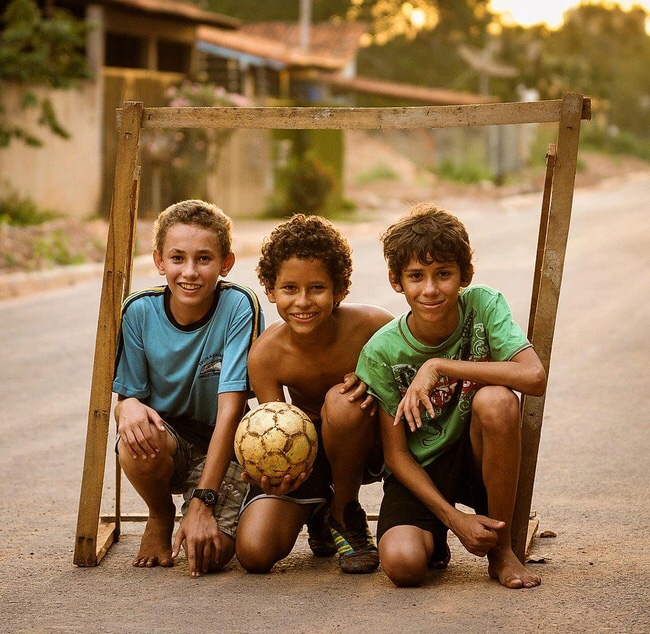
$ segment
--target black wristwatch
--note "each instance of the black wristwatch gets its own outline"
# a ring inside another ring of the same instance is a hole
[[[192,498],[198,498],[202,500],[206,506],[211,507],[216,505],[218,498],[218,494],[215,490],[211,489],[194,489],[192,494]]]

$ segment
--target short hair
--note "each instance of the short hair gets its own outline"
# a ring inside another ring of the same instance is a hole
[[[420,203],[412,208],[410,213],[391,225],[381,236],[384,254],[390,272],[395,279],[399,280],[404,269],[413,257],[423,264],[429,264],[434,261],[441,262],[455,261],[459,265],[462,281],[470,281],[474,271],[471,248],[468,233],[460,220],[448,212],[428,203]]]
[[[328,220],[316,215],[295,214],[288,220],[277,226],[264,241],[261,248],[261,255],[257,268],[258,277],[262,285],[269,289],[274,288],[279,270],[283,262],[293,257],[304,259],[317,259],[323,262],[333,283],[335,293],[348,294],[352,270],[351,249],[348,243],[340,233]]]
[[[223,258],[231,252],[232,244],[232,221],[219,207],[205,201],[192,199],[179,202],[171,205],[160,213],[154,224],[153,231],[153,243],[155,250],[162,254],[165,240],[169,230],[173,225],[178,224],[198,225],[211,231],[215,234]]]

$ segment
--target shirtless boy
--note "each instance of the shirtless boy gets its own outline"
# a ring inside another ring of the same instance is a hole
[[[238,562],[249,572],[265,573],[290,553],[304,524],[308,524],[310,546],[315,555],[332,555],[338,550],[341,570],[348,573],[374,572],[378,565],[378,554],[368,527],[365,513],[358,501],[359,488],[373,470],[377,480],[383,468],[374,401],[365,394],[365,385],[358,381],[354,372],[360,350],[373,333],[392,319],[392,315],[380,307],[340,303],[348,293],[352,266],[349,245],[331,223],[319,217],[298,214],[277,227],[263,245],[257,273],[270,301],[275,304],[281,319],[271,325],[254,344],[249,355],[249,374],[255,394],[260,403],[285,400],[285,388],[292,403],[309,415],[320,432],[319,450],[314,468],[292,481],[289,476],[276,488],[263,479],[260,487],[252,485],[240,519],[236,546]]]
[[[521,564],[512,551],[510,530],[520,462],[520,414],[517,392],[541,397],[547,381],[541,361],[515,321],[502,294],[483,285],[469,286],[473,276],[472,253],[466,229],[455,216],[425,203],[391,226],[382,237],[390,283],[395,291],[404,294],[410,310],[383,328],[363,347],[356,373],[378,400],[385,461],[392,474],[386,476],[377,532],[382,569],[397,587],[421,585],[429,567],[445,567],[449,559],[446,530],[451,529],[469,552],[489,559],[488,574],[508,588],[529,588],[540,584],[540,578]],[[455,507],[457,501],[474,508],[478,514],[466,513]]]
[[[167,285],[135,292],[124,303],[113,390],[119,395],[114,414],[118,425],[117,449],[122,469],[148,507],[149,516],[138,554],[132,562],[135,567],[171,566],[184,543],[191,576],[222,569],[234,555],[234,540],[239,512],[248,485],[241,479],[241,467],[232,459],[234,433],[243,414],[250,391],[246,365],[248,351],[264,326],[257,296],[248,288],[218,279],[228,274],[236,259],[231,250],[231,220],[216,206],[197,200],[187,200],[171,206],[160,214],[154,226],[154,262],[160,274],[166,277]],[[183,520],[171,550],[176,509],[172,497],[173,493],[184,493]]]

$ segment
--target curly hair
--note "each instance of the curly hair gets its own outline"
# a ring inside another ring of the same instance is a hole
[[[381,237],[383,245],[384,256],[388,264],[389,270],[394,279],[399,280],[404,269],[413,257],[423,264],[429,264],[434,261],[441,262],[455,261],[459,265],[462,280],[469,282],[474,272],[472,261],[472,251],[466,229],[458,218],[446,211],[427,203],[420,203],[412,208],[411,212],[390,226]]]
[[[352,265],[350,245],[328,220],[316,215],[295,214],[290,219],[276,227],[264,241],[261,248],[261,256],[256,270],[261,284],[268,289],[274,289],[279,269],[283,262],[293,257],[301,259],[317,259],[323,262],[333,283],[335,293],[348,294],[351,281]]]
[[[231,252],[232,244],[232,221],[219,207],[201,200],[186,200],[173,204],[160,213],[154,224],[153,231],[153,243],[155,250],[162,254],[166,237],[169,230],[175,224],[197,225],[212,231],[216,236],[221,255],[225,257]]]

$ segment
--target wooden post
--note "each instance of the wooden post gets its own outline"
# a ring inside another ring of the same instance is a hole
[[[121,306],[127,288],[132,262],[137,186],[134,182],[136,178],[136,168],[143,106],[142,102],[127,102],[123,106],[118,146],[113,201],[110,217],[106,256],[97,330],[84,463],[79,505],[76,539],[73,562],[80,566],[96,566],[116,537],[115,524],[103,525],[99,531],[99,518],[103,486],[112,395],[112,386],[117,338],[120,324]]]
[[[546,247],[543,251],[538,288],[532,289],[537,296],[531,307],[532,330],[530,334],[532,342],[548,375],[570,220],[577,162],[578,143],[583,109],[583,98],[581,94],[568,93],[563,96],[558,132],[556,160],[546,236]],[[524,396],[522,406],[522,456],[516,502],[512,525],[513,550],[522,563],[525,559],[526,539],[539,446],[545,398]]]
[[[144,108],[141,102],[127,102],[116,112],[120,132],[114,189],[97,334],[83,475],[74,558],[74,563],[81,566],[95,566],[113,541],[119,537],[120,507],[120,469],[116,474],[116,512],[98,525],[103,483],[117,336],[119,331],[122,302],[129,291],[135,232],[139,179],[136,167],[140,133],[143,128],[362,129],[436,128],[559,122],[556,156],[549,150],[529,325],[529,336],[548,374],[571,211],[581,119],[590,119],[591,101],[577,93],[568,93],[560,100],[525,103],[497,103],[454,106],[391,108]],[[545,398],[524,397],[522,401],[522,459],[512,528],[513,548],[523,562]]]

